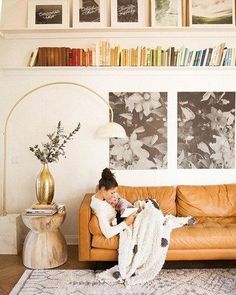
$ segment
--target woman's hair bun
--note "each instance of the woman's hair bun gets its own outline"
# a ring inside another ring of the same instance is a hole
[[[109,180],[116,177],[114,175],[109,168],[105,168],[102,172],[102,175],[101,175],[103,179]]]
[[[101,177],[100,181],[99,179],[98,188],[99,190],[104,187],[106,191],[110,189],[112,189],[118,187],[118,184],[114,175],[109,168],[105,168],[102,172]]]

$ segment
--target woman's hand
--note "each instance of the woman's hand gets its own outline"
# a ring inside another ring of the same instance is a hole
[[[125,217],[125,222],[128,226],[132,224],[133,224],[133,223],[135,219],[136,215],[133,214],[131,215],[126,218]]]

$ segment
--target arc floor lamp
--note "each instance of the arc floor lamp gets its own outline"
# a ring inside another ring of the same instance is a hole
[[[101,138],[111,138],[109,137],[126,138],[126,133],[123,127],[119,124],[113,122],[113,111],[109,103],[98,93],[92,89],[88,87],[78,83],[70,82],[53,82],[51,83],[43,84],[29,91],[19,98],[9,112],[5,122],[3,135],[4,139],[4,143],[3,174],[3,190],[1,214],[3,216],[7,216],[7,198],[6,193],[7,171],[7,146],[8,124],[12,114],[19,104],[33,93],[43,88],[55,85],[72,85],[77,86],[86,90],[102,100],[106,105],[109,109],[110,117],[110,121],[106,124],[99,127],[96,132],[96,135]]]

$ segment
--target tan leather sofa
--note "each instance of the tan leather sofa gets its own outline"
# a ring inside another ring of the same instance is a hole
[[[155,198],[159,204],[164,214],[171,214],[179,216],[194,216],[197,220],[196,224],[173,230],[167,256],[167,260],[203,260],[226,259],[236,259],[236,184],[228,185],[192,186],[181,185],[176,187],[172,186],[154,187],[132,187],[124,186],[119,187],[119,194],[132,202],[148,198]],[[113,261],[117,260],[117,251],[119,239],[118,235],[107,240],[102,234],[100,230],[97,217],[91,211],[90,206],[90,202],[92,194],[86,194],[83,200],[79,212],[79,261]]]

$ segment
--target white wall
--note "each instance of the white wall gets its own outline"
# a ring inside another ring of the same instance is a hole
[[[96,139],[94,135],[97,127],[108,121],[108,110],[105,105],[100,99],[79,87],[71,86],[53,86],[42,89],[31,95],[21,103],[14,113],[9,123],[9,136],[7,161],[8,165],[7,182],[7,206],[9,212],[21,212],[36,201],[34,185],[36,177],[40,169],[40,163],[28,150],[29,146],[46,140],[45,135],[56,127],[57,122],[61,120],[68,131],[74,128],[77,122],[81,122],[81,129],[72,142],[67,145],[66,149],[67,159],[61,158],[59,163],[50,165],[56,184],[55,202],[65,202],[68,214],[62,229],[68,240],[75,243],[77,231],[77,212],[85,192],[93,192],[103,168],[109,165],[109,140]],[[61,81],[69,81],[82,84],[91,88],[108,99],[108,91],[168,91],[168,169],[164,170],[134,171],[116,171],[117,180],[120,184],[131,185],[166,185],[189,184],[210,184],[235,182],[235,169],[221,170],[177,170],[176,166],[177,138],[177,103],[176,96],[178,91],[236,91],[235,80],[236,74],[233,69],[200,68],[196,69],[101,69],[80,69],[76,68],[52,69],[43,68],[39,69],[8,69],[12,66],[20,67],[25,65],[32,50],[37,46],[82,46],[95,41],[90,39],[41,39],[37,38],[0,39],[0,125],[2,134],[6,117],[10,109],[21,96],[33,88],[48,82]],[[162,37],[161,41],[167,44],[175,43],[178,47],[185,42],[194,47],[204,48],[213,44],[221,42],[215,37],[210,38],[192,37],[188,34],[184,37],[173,40],[173,36]],[[147,44],[151,46],[157,42],[154,38],[140,39],[138,35],[137,38],[117,39],[127,45]],[[2,192],[3,146],[3,136],[1,136],[0,145],[0,187]],[[228,37],[226,41],[235,46],[235,38]],[[225,37],[221,33],[221,41]],[[19,6],[19,1],[14,0]]]
[[[41,166],[38,161],[28,150],[29,146],[46,140],[45,135],[55,128],[56,123],[60,120],[65,124],[67,130],[71,130],[77,122],[81,122],[81,129],[78,134],[66,149],[68,159],[61,159],[59,163],[50,166],[56,182],[55,202],[65,202],[67,208],[68,216],[63,227],[64,234],[71,236],[75,235],[77,230],[77,211],[84,194],[88,192],[93,192],[100,175],[101,170],[109,164],[109,158],[108,141],[94,138],[94,133],[97,127],[107,121],[108,113],[103,102],[93,95],[73,86],[53,86],[41,90],[33,94],[16,109],[9,124],[7,193],[8,199],[8,208],[10,212],[21,212],[35,201],[34,181]],[[168,169],[155,171],[117,171],[116,175],[119,183],[129,185],[160,185],[195,184],[230,183],[235,181],[235,170],[176,170],[177,133],[176,126],[177,109],[176,104],[176,91],[225,91],[235,91],[235,75],[230,71],[201,71],[167,70],[163,71],[131,70],[64,70],[52,72],[46,70],[20,71],[6,70],[1,72],[0,88],[1,130],[8,111],[15,101],[26,92],[36,86],[53,81],[73,81],[90,87],[106,97],[109,91],[168,91],[168,143],[169,149],[168,156],[169,162]]]

